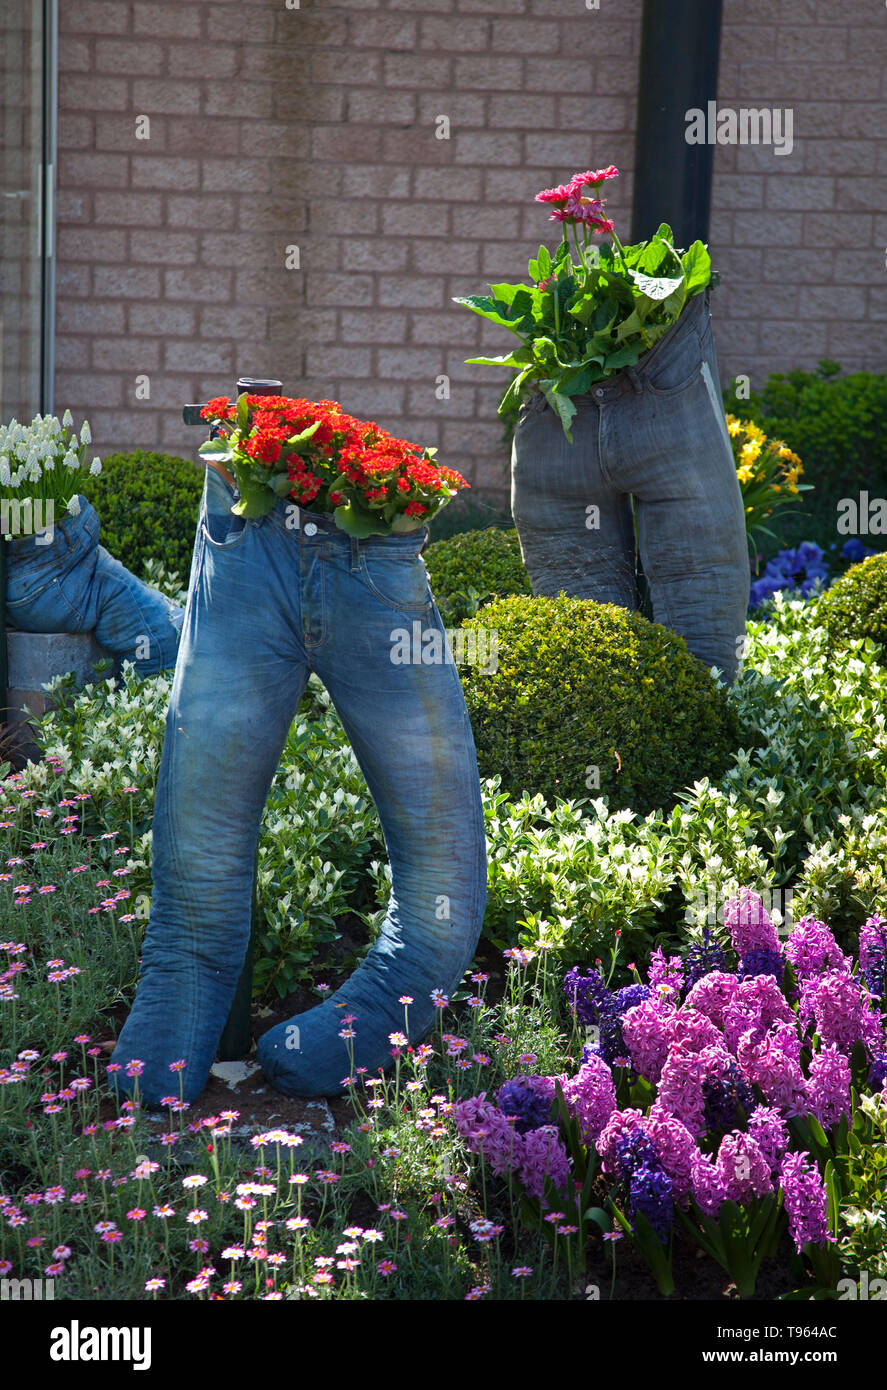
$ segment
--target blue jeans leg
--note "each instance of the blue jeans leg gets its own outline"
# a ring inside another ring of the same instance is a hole
[[[414,654],[422,641],[428,653],[438,633],[438,650],[446,651],[442,621],[430,595],[416,538],[362,545],[352,570],[347,538],[332,539],[325,583],[329,619],[325,636],[313,652],[317,670],[331,694],[379,812],[391,868],[392,892],[380,935],[357,970],[340,989],[320,1005],[262,1035],[257,1055],[273,1085],[289,1095],[337,1094],[348,1071],[349,1046],[356,1066],[372,1072],[391,1064],[391,1033],[403,1032],[407,1012],[411,1042],[428,1033],[436,1014],[431,991],[452,992],[470,963],[479,939],[486,897],[486,863],[483,815],[473,737],[456,666],[447,660],[393,664],[394,643],[410,634]],[[343,1015],[355,1015],[351,1041],[341,1039]]]
[[[32,632],[94,632],[98,641],[117,656],[132,661],[140,676],[152,675],[175,666],[184,613],[181,607],[137,578],[99,543],[100,523],[94,507],[81,495],[81,510],[76,516],[66,514],[54,529],[53,543],[43,546],[33,537],[18,538],[9,544],[7,586],[7,619],[20,630]]]
[[[257,523],[231,519],[228,489],[208,473],[180,652],[171,696],[154,818],[154,892],[136,999],[114,1052],[119,1089],[133,1090],[126,1064],[140,1060],[139,1092],[150,1106],[179,1089],[170,1065],[184,1058],[183,1095],[193,1100],[203,1089],[233,997],[249,939],[253,863],[262,810],[310,669],[318,672],[329,687],[377,804],[391,861],[394,890],[382,933],[353,977],[332,999],[261,1037],[258,1056],[273,1084],[291,1095],[335,1094],[348,1070],[348,1051],[340,1036],[343,1013],[355,1013],[357,1064],[374,1068],[390,1062],[388,1033],[404,1026],[400,994],[411,993],[410,1034],[415,1039],[433,1022],[432,988],[452,990],[470,961],[479,935],[486,891],[483,822],[473,742],[457,673],[451,664],[398,666],[392,659],[392,632],[416,620],[439,624],[415,536],[354,543],[323,517],[310,518],[313,531],[288,529],[285,504]]]

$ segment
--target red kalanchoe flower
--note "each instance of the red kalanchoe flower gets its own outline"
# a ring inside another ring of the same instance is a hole
[[[200,413],[202,418],[207,419],[227,419],[233,414],[233,410],[229,405],[228,397],[224,396],[222,397],[212,398],[202,409]]]

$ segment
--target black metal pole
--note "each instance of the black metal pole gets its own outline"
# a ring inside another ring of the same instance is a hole
[[[218,1055],[220,1061],[238,1060],[249,1052],[251,1037],[251,1011],[253,972],[253,964],[259,919],[257,886],[258,852],[257,848],[253,874],[253,886],[250,935],[246,956],[228,1018],[219,1042]],[[235,397],[246,391],[250,395],[276,395],[281,393],[282,381],[271,379],[239,378],[236,385]],[[186,423],[191,423],[185,414]]]
[[[713,144],[688,144],[688,111],[699,109],[708,117],[708,102],[716,102],[722,7],[723,0],[644,0],[640,56],[631,241],[647,240],[662,221],[672,226],[677,247],[685,248],[698,238],[707,243],[714,153]]]
[[[631,234],[632,243],[648,239],[663,221],[672,227],[675,245],[684,250],[696,239],[708,241],[714,145],[687,143],[689,111],[702,111],[708,124],[708,102],[716,102],[721,26],[722,0],[643,0]],[[641,612],[650,620],[654,619],[648,583],[639,553],[636,555],[636,580]]]

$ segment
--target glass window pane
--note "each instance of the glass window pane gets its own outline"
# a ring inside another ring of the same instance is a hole
[[[44,160],[44,0],[0,0],[0,418],[7,422],[13,417],[27,422],[41,409],[44,324],[44,249],[42,243],[42,211]]]

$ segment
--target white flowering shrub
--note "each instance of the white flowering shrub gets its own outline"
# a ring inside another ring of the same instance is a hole
[[[793,918],[812,912],[842,932],[851,932],[887,898],[887,777],[885,771],[887,676],[871,643],[854,643],[842,668],[826,664],[812,606],[778,597],[768,622],[750,622],[747,664],[730,693],[745,721],[760,732],[759,747],[741,751],[718,785],[702,780],[684,790],[675,809],[642,817],[626,809],[611,814],[605,799],[547,804],[541,796],[513,799],[492,778],[482,784],[490,873],[484,934],[500,945],[549,943],[565,961],[588,962],[611,951],[618,928],[630,959],[652,944],[677,942],[721,921],[724,899],[742,887],[793,893]],[[313,676],[300,712],[292,725],[264,814],[259,849],[260,940],[255,970],[257,989],[280,994],[330,960],[341,917],[355,913],[374,933],[383,916],[391,886],[384,843],[371,797],[327,693]],[[138,915],[146,915],[150,898],[150,829],[171,673],[140,681],[128,665],[119,689],[109,680],[74,693],[65,677],[52,685],[63,703],[40,721],[48,753],[63,759],[65,790],[89,792],[83,832],[115,831],[130,848]],[[178,579],[155,561],[150,581],[181,602],[186,596]],[[24,774],[35,787],[50,774],[45,764],[34,764]]]
[[[79,434],[75,431],[70,411],[66,410],[61,421],[53,415],[36,415],[28,426],[12,419],[8,424],[0,424],[0,499],[16,503],[23,509],[39,507],[41,523],[45,520],[45,511],[50,503],[54,511],[68,511],[76,515],[80,509],[77,495],[80,483],[86,474],[95,476],[101,473],[101,459],[97,456],[87,465],[87,446],[92,442],[88,421],[83,421]],[[28,516],[22,519],[27,530]]]

